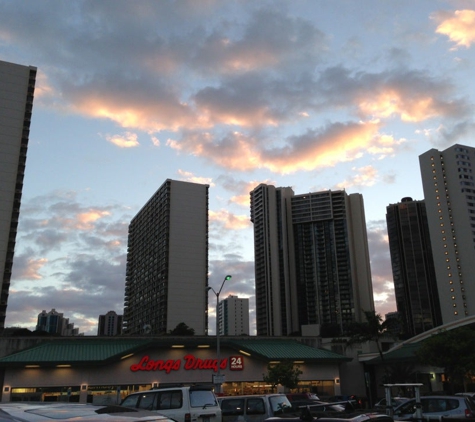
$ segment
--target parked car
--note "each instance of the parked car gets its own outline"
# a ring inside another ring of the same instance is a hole
[[[475,418],[475,404],[469,397],[463,396],[424,396],[420,398],[421,402],[422,415],[424,419],[433,418],[457,418],[461,419],[470,418]],[[412,420],[416,415],[416,399],[410,399],[395,408],[393,416],[394,420]]]
[[[315,416],[311,414],[303,414],[298,418],[282,417],[278,418],[276,417],[267,419],[265,422],[393,422],[393,419],[389,415],[378,413],[346,413],[342,413],[320,416]]]
[[[222,422],[262,422],[266,419],[276,416],[280,417],[286,414],[292,414],[292,416],[297,416],[299,412],[294,412],[291,404],[285,394],[264,394],[262,395],[224,396],[218,398],[221,407],[222,415]]]
[[[121,406],[155,411],[161,414],[173,419],[178,422],[221,422],[221,411],[216,397],[211,387],[195,386],[189,387],[171,387],[154,389],[130,394],[121,402]]]
[[[391,404],[393,408],[393,409],[405,402],[409,400],[409,398],[403,397],[391,397]],[[386,398],[383,398],[374,405],[374,408],[380,410],[385,410],[387,406]]]
[[[28,402],[6,402],[0,403],[0,422],[14,421],[21,422],[34,421],[49,421],[53,422],[70,421],[81,421],[98,422],[102,421],[129,422],[149,421],[162,422],[173,422],[171,419],[153,412],[137,409],[132,409],[126,408],[116,405],[100,405],[57,402]]]

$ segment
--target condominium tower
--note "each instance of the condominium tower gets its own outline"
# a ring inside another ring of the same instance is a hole
[[[122,334],[123,317],[122,315],[118,315],[115,311],[109,311],[104,315],[99,315],[97,336],[114,336]]]
[[[402,199],[400,203],[387,205],[386,217],[397,310],[403,326],[403,331],[407,337],[412,337],[442,324],[442,320],[432,253],[425,203],[407,197]]]
[[[364,311],[374,311],[374,305],[363,200],[360,194],[347,194],[343,191],[327,191],[297,195],[288,187],[282,188],[261,184],[251,192],[251,220],[254,225],[254,235],[257,335],[268,336],[299,334],[305,326],[319,327],[324,332],[339,335],[353,322],[364,320]]]
[[[124,312],[124,334],[152,334],[163,335],[174,329],[179,323],[184,323],[198,335],[206,335],[207,328],[208,244],[208,185],[176,181],[168,179],[149,200],[132,220],[129,226]]]
[[[444,324],[475,315],[475,182],[474,178],[475,162],[475,148],[456,144],[443,151],[432,149],[419,156],[420,167],[432,247],[442,319]]]
[[[23,183],[26,161],[36,75],[36,67],[26,66],[0,61],[0,279],[1,283],[0,302],[0,330],[4,329],[12,269],[17,229],[19,218]]]
[[[249,299],[245,298],[239,298],[236,296],[230,295],[225,299],[219,302],[219,319],[218,324],[220,335],[231,336],[248,335],[250,334],[249,325]]]

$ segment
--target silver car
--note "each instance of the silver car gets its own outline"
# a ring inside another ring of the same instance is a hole
[[[462,419],[471,418],[475,418],[475,404],[469,397],[461,396],[421,396],[422,415],[424,419],[457,418]],[[416,403],[415,399],[411,399],[395,407],[393,418],[400,421],[411,420],[415,417],[416,409]]]
[[[60,402],[2,402],[0,405],[0,422],[43,422],[47,421],[56,422],[77,421],[100,422],[162,422],[176,422],[171,419],[153,412],[137,409],[129,409],[114,405],[98,405]]]

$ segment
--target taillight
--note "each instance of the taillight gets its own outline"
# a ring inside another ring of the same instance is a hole
[[[185,415],[184,422],[191,422],[191,415],[190,413],[186,413]]]
[[[468,417],[473,417],[473,414],[471,410],[469,409],[465,409],[465,417],[470,418]]]

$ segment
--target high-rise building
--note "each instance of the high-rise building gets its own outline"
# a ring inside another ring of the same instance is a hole
[[[364,321],[364,311],[374,311],[373,295],[363,200],[360,194],[347,194],[343,191],[327,191],[296,195],[291,188],[282,188],[261,184],[251,192],[251,220],[254,224],[254,233],[257,335],[268,336],[290,335],[301,332],[303,326],[319,326],[322,331],[341,334],[351,322]]]
[[[0,61],[0,278],[1,283],[0,302],[0,330],[4,329],[11,276],[17,229],[19,218],[23,183],[26,161],[36,75],[36,67],[26,66]]]
[[[250,335],[249,324],[249,299],[245,298],[239,298],[230,294],[227,298],[219,302],[219,319],[218,324],[220,335],[229,336]]]
[[[132,220],[129,226],[124,311],[124,334],[152,334],[165,335],[182,322],[193,329],[196,335],[206,335],[208,320],[207,316],[208,296],[206,288],[208,284],[208,195],[209,185],[184,182],[167,179]]]
[[[434,262],[443,324],[449,323],[466,317],[475,315],[475,181],[474,177],[475,161],[475,148],[456,144],[443,151],[432,149],[419,156],[420,167],[421,173]]]
[[[98,322],[98,329],[97,336],[111,336],[120,335],[122,332],[123,315],[118,315],[115,311],[109,311],[104,315],[100,315]]]
[[[74,327],[74,323],[69,323],[69,318],[64,318],[63,313],[59,313],[53,308],[51,311],[47,312],[44,310],[38,315],[37,322],[36,331],[44,331],[54,335],[69,336],[73,336],[84,335],[79,333],[79,329]]]
[[[400,203],[387,205],[386,218],[392,269],[398,314],[401,319],[404,335],[411,337],[436,327],[442,324],[442,320],[432,253],[425,203],[406,197]]]

